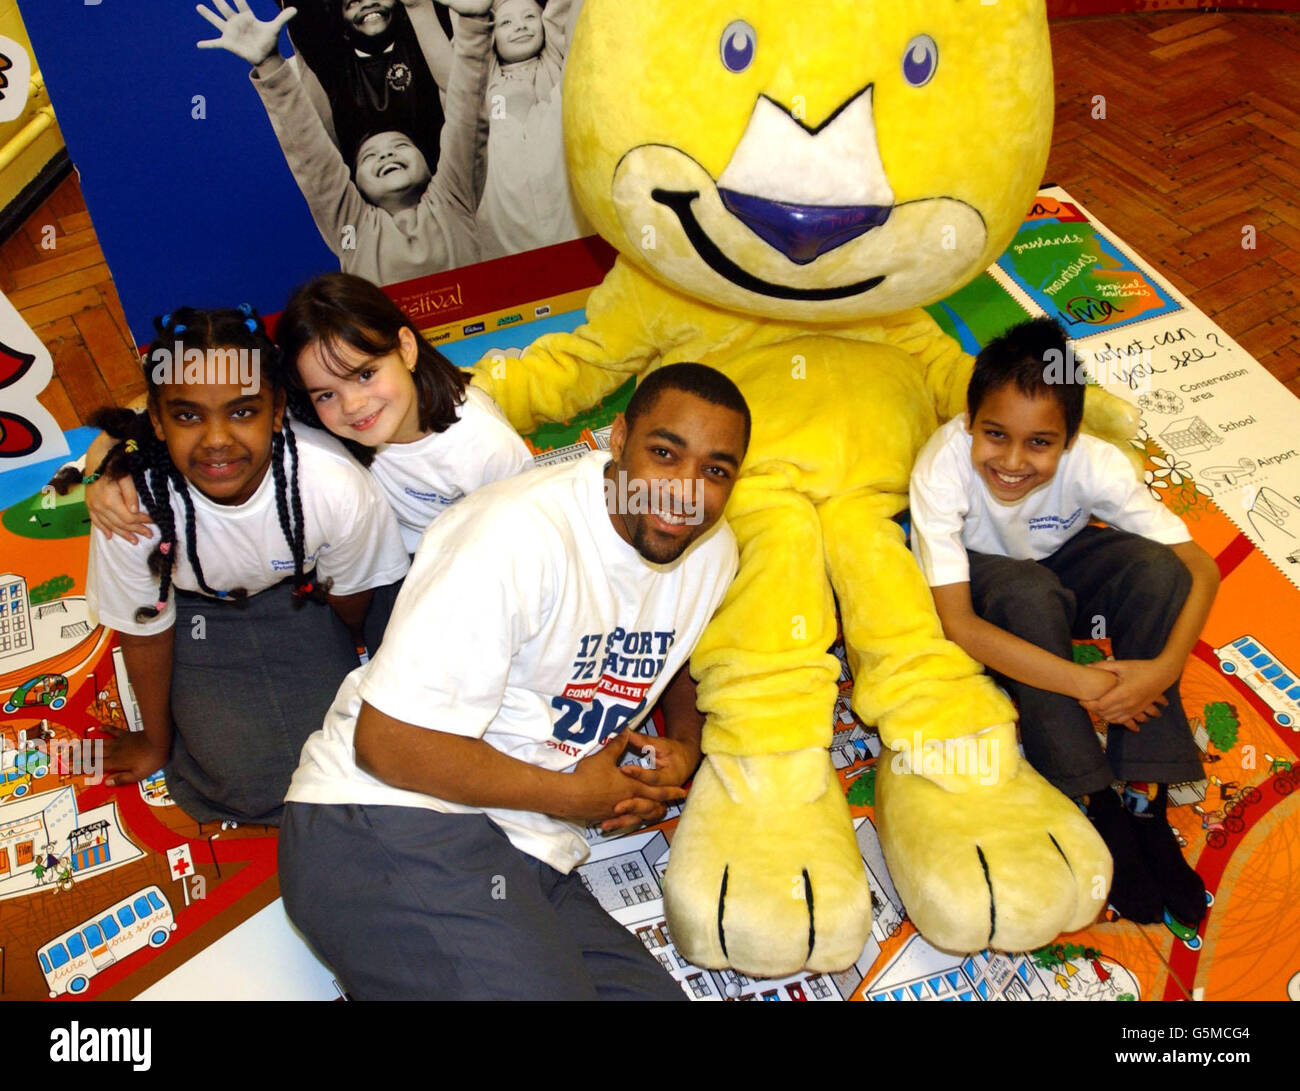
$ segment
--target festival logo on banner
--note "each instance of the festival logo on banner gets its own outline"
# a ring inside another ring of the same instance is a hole
[[[1063,223],[1088,222],[1086,216],[1077,206],[1067,202],[1063,202],[1047,196],[1039,195],[1026,217],[1026,221],[1032,221],[1044,219],[1054,219]]]
[[[1080,338],[1181,310],[1180,305],[1085,219],[1073,206],[1040,197],[1028,219],[997,264],[1049,315],[1058,319],[1071,337]]]

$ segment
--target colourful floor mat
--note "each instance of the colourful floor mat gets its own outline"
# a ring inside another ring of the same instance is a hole
[[[1141,407],[1147,487],[1188,522],[1197,541],[1218,560],[1224,582],[1206,631],[1184,675],[1183,694],[1205,765],[1206,780],[1177,787],[1169,816],[1214,899],[1201,931],[1105,922],[1034,952],[954,957],[931,949],[910,925],[884,865],[871,816],[879,739],[848,710],[849,669],[836,712],[833,758],[852,808],[876,906],[872,936],[856,965],[843,973],[763,981],[692,967],[677,955],[662,918],[661,883],[675,822],[610,841],[592,835],[592,856],[580,871],[593,893],[697,998],[828,1000],[1163,999],[1300,999],[1300,734],[1300,590],[1295,579],[1300,561],[1300,405],[1249,356],[1059,189],[1046,189],[1000,263],[931,313],[970,350],[1026,314],[1050,313],[1067,323],[1089,372]],[[278,904],[273,830],[196,824],[171,804],[161,781],[113,790],[99,785],[80,744],[97,724],[128,725],[136,716],[123,668],[106,631],[88,624],[83,593],[87,525],[78,490],[64,499],[38,491],[53,466],[0,473],[0,684],[3,775],[0,779],[0,996],[31,999],[49,996],[335,998],[339,987],[290,929]],[[553,460],[599,445],[617,401],[532,438]],[[446,346],[457,362],[470,363],[485,347],[481,337]],[[510,328],[514,344],[525,344],[537,334],[536,326]],[[1080,658],[1108,654],[1100,640],[1078,648]],[[67,436],[74,452],[88,440],[83,430]],[[580,317],[549,318],[571,329]]]

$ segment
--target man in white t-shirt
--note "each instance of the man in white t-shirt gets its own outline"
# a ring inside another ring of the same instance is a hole
[[[922,451],[913,470],[910,493],[913,549],[932,589],[945,634],[996,673],[1018,704],[1024,755],[1039,773],[1083,807],[1116,861],[1110,901],[1127,918],[1146,923],[1162,920],[1166,911],[1194,926],[1205,913],[1205,887],[1183,858],[1165,817],[1168,784],[1203,778],[1202,766],[1179,696],[1179,678],[1205,623],[1219,583],[1215,561],[1192,542],[1184,524],[1150,495],[1121,451],[1080,432],[1084,383],[1052,380],[1071,371],[1065,336],[1055,321],[1047,317],[1018,325],[985,347],[976,361],[965,414],[940,428]],[[1081,666],[1072,658],[1074,635],[1111,638],[1114,658]],[[1104,754],[1094,730],[1093,714],[1110,725]],[[1122,801],[1110,787],[1124,781]]]
[[[682,999],[682,991],[642,945],[604,911],[573,870],[588,855],[582,827],[593,822],[612,832],[661,818],[699,762],[700,716],[688,667],[690,653],[736,573],[738,547],[721,515],[749,443],[749,414],[739,390],[720,373],[697,364],[679,364],[647,376],[612,431],[610,451],[485,486],[440,516],[423,539],[375,660],[346,679],[321,731],[308,740],[287,797],[280,847],[280,884],[289,914],[357,997],[465,999],[495,998]],[[658,703],[665,717],[664,738],[634,730]],[[627,748],[640,752],[643,763],[618,766]]]

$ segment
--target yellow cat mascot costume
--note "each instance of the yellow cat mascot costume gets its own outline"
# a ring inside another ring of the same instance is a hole
[[[858,958],[870,928],[870,896],[847,805],[828,756],[839,663],[831,656],[837,596],[854,682],[853,709],[889,746],[878,763],[877,816],[887,864],[912,921],[932,943],[951,950],[1028,949],[1092,922],[1105,902],[1112,862],[1082,813],[1017,757],[1013,705],[971,659],[944,638],[927,587],[894,519],[905,508],[913,459],[941,420],[962,412],[971,359],[919,308],[963,286],[1000,256],[1031,204],[1046,161],[1053,112],[1050,49],[1043,0],[838,0],[799,4],[784,0],[585,0],[563,86],[567,156],[575,196],[598,232],[621,252],[615,267],[590,297],[585,326],[540,338],[517,360],[483,359],[475,374],[521,432],[596,404],[629,378],[677,361],[705,362],[732,377],[753,410],[753,442],[726,513],[741,545],[740,572],[691,660],[705,714],[704,758],[673,841],[665,888],[669,926],[678,949],[698,966],[734,966],[753,976],[842,969]],[[1090,400],[1089,429],[1117,434],[1131,423],[1115,401]],[[993,747],[999,761],[992,784],[953,760],[967,745]]]

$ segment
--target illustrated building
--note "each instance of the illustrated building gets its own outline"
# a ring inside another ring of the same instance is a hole
[[[33,642],[28,590],[25,577],[10,573],[0,575],[0,658],[29,652]]]
[[[0,893],[11,885],[27,887],[31,884],[30,875],[38,854],[48,845],[60,847],[66,844],[77,823],[77,811],[73,789],[66,787],[56,791],[40,793],[6,803],[0,810]]]
[[[1049,999],[1049,992],[1029,959],[1023,955],[1010,955],[986,950],[943,965],[935,964],[936,957],[947,959],[923,942],[920,936],[913,936],[884,972],[873,982],[866,995],[870,1001],[972,1001]]]
[[[111,861],[111,854],[109,842],[109,823],[103,819],[72,830],[69,835],[72,870],[76,872]]]
[[[1208,424],[1199,417],[1189,417],[1172,422],[1160,435],[1161,443],[1172,453],[1184,454],[1204,452],[1223,442],[1222,437],[1213,431]]]
[[[656,873],[654,861],[666,855],[669,843],[661,831],[637,850],[610,857],[579,868],[582,882],[607,912],[652,902],[662,898],[661,875]]]

